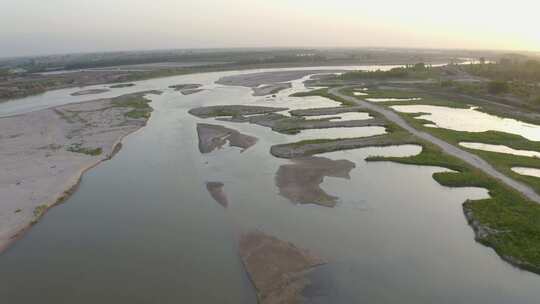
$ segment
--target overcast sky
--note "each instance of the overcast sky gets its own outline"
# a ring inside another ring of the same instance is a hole
[[[449,0],[445,2],[434,0],[241,0],[0,0],[0,56],[8,56],[95,51],[174,48],[243,47],[270,47],[319,46],[323,47],[344,46],[383,46],[449,48],[540,50],[540,0],[489,1],[485,0]]]

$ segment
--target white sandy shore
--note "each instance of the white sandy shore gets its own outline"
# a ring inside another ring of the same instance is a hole
[[[58,107],[0,119],[0,199],[0,252],[2,252],[40,218],[47,209],[62,201],[77,185],[84,172],[112,156],[118,148],[122,138],[144,126],[147,118],[129,118],[123,115],[133,109],[126,107],[112,107],[111,99],[103,99]],[[82,148],[103,150],[99,155],[91,155],[80,153]],[[80,152],[70,152],[69,148]]]

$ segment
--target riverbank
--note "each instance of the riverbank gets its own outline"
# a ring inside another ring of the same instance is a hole
[[[0,128],[2,132],[0,139],[0,165],[3,169],[0,175],[0,195],[3,199],[0,209],[0,252],[2,252],[45,214],[48,209],[61,202],[70,195],[77,186],[83,173],[111,157],[121,148],[121,140],[126,136],[142,128],[149,118],[152,108],[147,104],[151,101],[144,97],[148,94],[158,94],[157,90],[124,95],[114,98],[96,100],[52,108],[0,119]]]

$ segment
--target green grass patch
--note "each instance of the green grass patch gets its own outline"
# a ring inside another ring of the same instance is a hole
[[[150,116],[153,109],[149,105],[150,101],[142,96],[137,96],[129,95],[127,96],[121,96],[113,99],[111,103],[113,107],[129,108],[133,109],[124,114],[127,118],[136,119],[148,119]]]
[[[48,207],[47,205],[40,205],[36,207],[35,207],[33,211],[33,218],[31,222],[32,225],[36,224],[39,219],[40,218],[41,218],[46,211],[47,211]]]
[[[101,154],[102,154],[102,149],[101,147],[95,148],[83,147],[80,143],[76,143],[69,146],[66,150],[71,152],[84,154],[92,156],[97,156]]]
[[[132,97],[134,96],[124,97],[121,96],[112,100],[112,105],[115,107],[128,107],[138,109],[146,109],[151,108],[149,105],[149,100],[141,96],[139,97]]]
[[[125,113],[125,116],[130,118],[135,119],[143,118],[148,119],[150,116],[152,111],[146,110],[135,109]]]

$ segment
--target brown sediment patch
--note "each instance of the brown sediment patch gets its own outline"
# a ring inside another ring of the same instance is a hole
[[[0,253],[20,237],[52,207],[60,203],[74,192],[84,172],[115,155],[121,147],[120,143],[123,138],[139,129],[146,124],[147,117],[133,118],[126,115],[136,106],[140,107],[150,101],[143,98],[143,95],[156,92],[141,92],[110,99],[104,99],[66,105],[58,107],[0,119],[0,128],[7,134],[17,134],[21,129],[25,133],[18,137],[0,139],[0,176],[0,196],[2,200],[0,207]],[[99,148],[100,153],[92,154],[69,152],[74,143],[82,146]],[[14,208],[22,210],[18,213],[8,212]],[[119,101],[130,100],[126,104]]]
[[[255,137],[243,134],[235,130],[218,125],[206,124],[199,123],[197,126],[197,130],[199,141],[199,149],[201,153],[205,154],[221,148],[228,142],[230,146],[242,148],[242,152],[254,145],[259,140]]]
[[[189,110],[189,114],[202,118],[207,118],[225,116],[234,116],[232,117],[247,115],[251,115],[271,113],[287,110],[287,108],[264,107],[260,106],[233,105],[232,105],[225,105],[221,106],[216,106],[200,107]]]
[[[222,206],[227,209],[229,202],[225,192],[224,191],[224,184],[220,182],[206,182],[206,187],[212,198]]]
[[[77,96],[88,95],[104,93],[110,91],[107,89],[90,89],[88,90],[83,90],[76,92],[75,92],[70,95],[74,96]]]
[[[327,263],[326,261],[303,249],[297,248],[294,244],[280,240],[272,236],[257,231],[244,234],[241,238],[239,244],[239,253],[244,266],[249,276],[257,291],[259,303],[264,304],[284,304],[301,303],[303,300],[302,291],[311,284],[307,276],[308,272],[313,268]]]
[[[328,194],[320,188],[320,184],[324,181],[324,177],[334,177],[348,179],[350,178],[350,171],[356,166],[353,162],[346,160],[333,160],[322,157],[309,157],[294,159],[292,164],[281,165],[276,174],[275,181],[281,196],[288,198],[292,203],[309,204],[315,204],[327,207],[333,207],[337,204],[338,197],[332,196]]]

